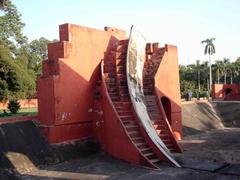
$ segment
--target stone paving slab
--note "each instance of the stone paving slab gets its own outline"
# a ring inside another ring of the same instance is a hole
[[[240,164],[233,164],[229,165],[228,167],[226,167],[219,171],[220,173],[225,174],[235,175],[240,176]]]
[[[207,171],[214,172],[227,166],[229,164],[222,162],[217,162],[206,160],[196,159],[187,157],[183,157],[179,156],[181,157],[176,157],[177,162],[183,167],[186,168],[194,169],[198,170],[202,170]]]

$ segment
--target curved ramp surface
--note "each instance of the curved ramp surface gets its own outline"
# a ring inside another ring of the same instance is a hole
[[[178,167],[180,167],[180,166],[174,159],[171,154],[169,150],[160,138],[156,132],[154,128],[150,118],[148,114],[147,107],[145,101],[143,87],[143,76],[142,74],[144,66],[145,56],[145,46],[146,44],[144,39],[142,35],[131,28],[131,30],[128,47],[127,58],[127,80],[128,88],[131,100],[132,103],[136,114],[138,118],[146,132],[149,137],[154,144],[169,161]]]
[[[57,153],[53,150],[41,134],[39,130],[32,121],[27,121],[23,122],[9,123],[0,125],[0,168],[13,168],[20,172],[24,172],[36,169],[35,165],[43,164],[47,164],[59,161],[59,157]]]

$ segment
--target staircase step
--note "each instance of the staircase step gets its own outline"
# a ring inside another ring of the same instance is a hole
[[[126,69],[117,69],[116,72],[118,74],[126,74]]]
[[[127,107],[125,106],[130,107],[131,107],[132,103],[131,105],[131,102],[116,102],[113,104],[117,107]]]
[[[117,111],[120,116],[127,115],[132,115],[132,112],[128,110],[123,111],[125,110],[117,110]]]
[[[134,120],[134,116],[132,115],[127,115],[123,116],[119,116],[122,121]]]
[[[105,82],[108,83],[115,83],[116,81],[116,79],[114,78],[105,78]]]
[[[128,45],[129,40],[127,39],[123,40],[118,41],[118,45]]]
[[[121,79],[126,79],[126,74],[116,74],[116,78],[118,79],[123,78]]]
[[[111,87],[115,87],[116,85],[116,83],[114,82],[106,82],[106,85],[111,88]]]
[[[119,86],[127,86],[127,82],[125,80],[123,81],[124,80],[118,81],[118,79],[116,83],[118,87]]]
[[[126,59],[116,59],[116,66],[125,66],[126,68]]]
[[[139,143],[135,143],[135,145],[139,148],[147,148],[148,147],[146,143],[145,142],[141,142]]]
[[[150,159],[150,162],[154,164],[161,162],[159,159],[155,158],[156,159]]]
[[[119,70],[126,70],[126,64],[125,66],[121,65],[120,65],[116,66],[116,68],[117,72]]]
[[[118,89],[121,91],[128,91],[128,86],[118,86]]]
[[[111,52],[114,58],[117,59],[126,59],[126,52],[119,52],[113,51]]]
[[[126,94],[122,93],[119,93],[119,97],[124,97],[122,98],[127,97],[129,98],[129,96],[130,98],[129,93],[124,93]]]
[[[128,133],[131,138],[138,137],[141,135],[139,131],[132,131]]]
[[[113,73],[104,73],[105,78],[115,78],[115,74]]]
[[[145,153],[152,152],[152,149],[148,147],[146,148],[140,148],[140,151],[144,154]]]
[[[123,102],[129,102],[130,101],[130,97],[120,97],[120,100]]]
[[[123,44],[125,45],[120,45],[114,46],[112,50],[118,52],[126,52],[127,50],[127,45]]]
[[[137,131],[138,130],[138,126],[134,125],[125,125],[126,130],[129,132],[133,131]]]
[[[115,102],[120,100],[120,98],[116,96],[112,97],[114,96],[110,96],[112,101]]]
[[[171,138],[167,139],[163,141],[166,146],[171,144],[172,146],[172,141],[169,139]]]
[[[156,156],[155,153],[151,152],[146,152],[148,153],[144,153],[142,154],[146,157],[150,157],[151,159],[151,156]]]
[[[133,140],[131,141],[135,141],[140,140],[144,141],[143,137],[135,137],[131,139]]]
[[[171,140],[170,139],[168,135],[167,136],[163,136],[159,135],[160,139],[165,143],[165,141]]]
[[[125,125],[129,124],[133,125],[137,125],[137,123],[138,122],[134,121],[130,120],[132,121],[123,121],[122,123]]]
[[[120,97],[118,93],[119,92],[109,92],[110,97],[114,97],[112,98],[117,97],[119,98]]]

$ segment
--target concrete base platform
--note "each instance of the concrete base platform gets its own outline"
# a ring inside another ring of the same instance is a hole
[[[175,158],[180,165],[185,168],[187,168],[199,170],[214,172],[225,167],[229,165],[228,163],[218,162],[211,161],[207,160],[196,159],[187,157],[184,157],[180,156]]]
[[[220,173],[225,174],[235,175],[240,176],[240,164],[231,164],[231,165],[221,170]]]
[[[116,179],[133,180],[131,179],[140,180],[157,180],[161,179],[168,180],[182,180],[203,179],[212,179],[235,180],[239,179],[239,176],[219,174],[206,171],[202,171],[185,168],[175,168],[163,165],[162,165],[160,170],[153,170],[145,168],[133,166],[129,164],[102,154],[86,157],[76,160],[55,165],[47,166],[43,166],[38,170],[20,175],[19,177],[24,180],[42,180],[65,179],[87,179],[91,180],[98,179]]]

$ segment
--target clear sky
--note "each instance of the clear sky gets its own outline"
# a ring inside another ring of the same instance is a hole
[[[129,31],[131,25],[135,25],[145,36],[149,42],[158,42],[162,45],[167,44],[172,44],[178,46],[179,63],[184,64],[195,63],[196,59],[201,59],[199,60],[204,61],[208,58],[202,54],[205,46],[201,45],[201,41],[207,38],[215,37],[216,54],[213,57],[214,60],[226,57],[231,59],[231,61],[235,61],[240,55],[240,0],[44,0],[40,1],[34,0],[12,0],[22,15],[22,20],[26,25],[24,29],[24,34],[31,40],[43,37],[50,39],[58,39],[58,25],[66,23],[70,23],[82,25],[99,29],[103,29],[104,26],[111,26]]]

